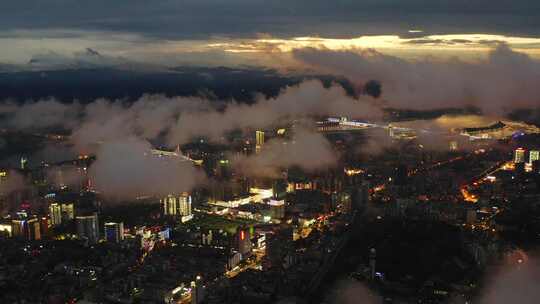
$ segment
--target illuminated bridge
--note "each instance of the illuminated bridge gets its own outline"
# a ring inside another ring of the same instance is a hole
[[[182,154],[179,147],[174,151],[169,151],[157,149],[151,149],[150,151],[153,156],[161,157],[165,157],[174,159],[176,158],[182,161],[190,161],[198,165],[202,164],[202,160],[195,160],[188,157]]]
[[[354,120],[349,120],[344,117],[340,118],[329,118],[323,121],[317,122],[317,130],[320,132],[333,132],[346,131],[361,130],[373,128],[379,128],[384,126],[371,123],[358,121]]]
[[[410,128],[393,126],[392,124],[379,124],[361,121],[355,120],[350,120],[345,117],[337,118],[330,117],[323,121],[317,121],[317,130],[320,132],[333,132],[350,131],[372,129],[376,128],[385,129],[390,129],[397,132],[412,132],[416,130]],[[429,132],[424,130],[420,130],[423,132]]]

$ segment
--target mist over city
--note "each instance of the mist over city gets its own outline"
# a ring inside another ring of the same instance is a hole
[[[540,4],[531,0],[428,1],[424,0],[292,1],[262,0],[134,1],[32,0],[0,3],[0,303],[51,304],[174,304],[312,304],[437,303],[460,304],[538,303],[540,272]]]

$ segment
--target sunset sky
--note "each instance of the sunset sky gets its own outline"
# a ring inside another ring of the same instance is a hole
[[[333,1],[313,0],[171,0],[155,1],[137,0],[93,1],[71,0],[28,0],[24,1],[3,1],[0,5],[0,63],[21,65],[33,60],[53,64],[66,60],[83,59],[88,48],[107,56],[144,63],[170,66],[186,64],[203,65],[232,65],[287,67],[296,67],[290,55],[293,49],[311,47],[335,50],[350,50],[371,48],[383,53],[405,58],[456,56],[474,60],[498,44],[506,43],[514,50],[540,59],[540,2],[532,0],[478,0],[474,1],[460,0],[337,0]]]

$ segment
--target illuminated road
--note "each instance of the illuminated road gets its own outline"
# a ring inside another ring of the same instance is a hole
[[[426,167],[417,168],[413,170],[409,171],[408,175],[411,176],[415,175],[419,173],[432,170],[455,162],[464,160],[470,157],[475,156],[486,153],[486,149],[478,149],[465,155],[456,157],[446,160],[437,162]]]
[[[239,274],[249,269],[253,269],[257,270],[260,269],[261,265],[261,260],[257,257],[256,256],[254,260],[248,260],[246,264],[241,266],[237,266],[231,270],[226,272],[225,276],[230,279],[235,277]]]
[[[442,161],[423,167],[416,168],[408,172],[408,176],[410,177],[414,176],[418,174],[427,172],[444,166],[455,162],[464,160],[472,156],[485,153],[486,151],[482,149],[471,152],[467,155],[455,157],[447,160]],[[383,183],[371,188],[371,193],[376,193],[382,191],[388,187],[388,183]]]
[[[481,183],[484,178],[493,174],[500,170],[503,170],[509,166],[508,162],[504,161],[505,162],[499,162],[495,165],[489,168],[473,178],[469,184],[463,185],[460,189],[461,194],[464,200],[468,202],[475,203],[478,201],[478,197],[475,195],[469,192],[471,186],[476,186]],[[446,160],[437,162],[433,164],[423,167],[416,168],[408,172],[408,176],[410,177],[446,166],[455,162],[462,161],[474,156],[485,154],[487,151],[484,149],[480,149],[471,152],[465,155],[456,157]],[[383,183],[371,189],[374,194],[383,190],[387,187],[387,183]]]
[[[492,175],[501,170],[505,170],[511,162],[502,161],[489,168],[480,174],[476,176],[467,184],[462,186],[460,190],[463,197],[465,201],[469,202],[474,203],[478,202],[478,197],[475,195],[470,193],[469,191],[472,187],[476,187],[480,185],[484,182],[484,179],[488,176]]]

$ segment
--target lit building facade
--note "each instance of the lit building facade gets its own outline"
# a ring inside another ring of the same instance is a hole
[[[515,150],[514,155],[514,163],[524,163],[525,161],[526,150],[522,148],[519,148]]]
[[[59,204],[55,203],[51,204],[50,203],[49,210],[50,223],[52,226],[56,226],[61,225],[62,221],[62,216],[61,207]]]
[[[534,161],[540,160],[540,151],[536,150],[531,150],[529,154],[529,164],[533,165]]]
[[[27,225],[26,238],[30,241],[41,240],[41,235],[40,222],[38,218],[32,218],[27,221]]]
[[[249,256],[251,253],[252,249],[251,238],[251,234],[249,229],[247,228],[239,228],[236,235],[238,252],[243,256],[241,257]]]
[[[0,235],[1,235],[8,238],[12,236],[12,223],[10,222],[0,222]]]
[[[169,195],[165,198],[161,200],[164,212],[164,215],[169,216],[173,216],[186,217],[192,215],[192,200],[191,196],[187,193],[183,193],[179,196]]]
[[[271,200],[267,203],[270,207],[270,215],[272,219],[283,219],[285,216],[285,201],[283,200]]]
[[[16,219],[12,220],[11,225],[11,229],[8,228],[7,225],[3,225],[3,229],[8,235],[13,237],[30,241],[41,240],[42,236],[41,235],[41,227],[40,219],[33,217],[35,218],[23,219]]]
[[[279,227],[274,229],[274,231],[270,232],[265,235],[266,243],[266,254],[265,259],[266,263],[266,267],[271,268],[280,268],[287,264],[287,256],[294,251],[293,236],[293,227],[286,225],[282,225]]]
[[[124,240],[124,226],[122,222],[118,223],[110,222],[109,223],[105,223],[104,227],[105,233],[105,238],[107,242],[118,243]]]
[[[99,239],[99,225],[97,212],[92,215],[88,216],[76,216],[77,236],[81,239],[87,240],[91,244],[96,244]]]
[[[42,239],[48,237],[49,235],[49,227],[50,227],[49,223],[49,219],[46,217],[41,217],[40,220],[40,231]]]
[[[60,225],[64,222],[73,220],[75,216],[74,204],[70,203],[62,204],[56,203],[52,203],[49,207],[49,212],[50,222],[51,226],[55,226]]]
[[[27,221],[25,220],[20,220],[16,219],[18,220],[12,220],[12,236],[18,238],[23,238],[26,236],[27,226]]]
[[[256,153],[259,153],[262,149],[263,146],[265,142],[265,132],[263,131],[258,130],[257,132],[256,130]]]
[[[205,298],[205,288],[202,282],[202,278],[199,276],[197,276],[196,280],[191,282],[190,286],[191,288],[191,304],[198,304],[203,302]]]

